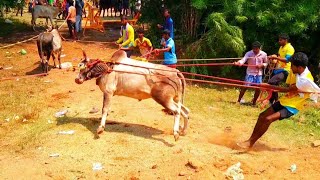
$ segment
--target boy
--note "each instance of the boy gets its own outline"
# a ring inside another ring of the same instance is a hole
[[[152,49],[152,44],[150,40],[149,39],[144,37],[144,30],[142,29],[137,29],[138,37],[134,42],[134,47],[139,47],[140,52],[142,56],[142,57],[135,58],[137,59],[135,60],[147,61],[150,55],[146,55],[151,52],[153,48]]]
[[[162,36],[162,37],[165,41],[165,47],[162,49],[156,49],[153,51],[157,54],[161,52],[164,52],[164,59],[163,64],[168,66],[169,67],[176,68],[177,59],[175,51],[175,45],[174,41],[170,36],[170,31],[166,29],[166,30],[163,31]]]
[[[256,67],[248,66],[247,68],[245,80],[246,82],[253,83],[261,84],[262,83],[263,69],[264,68],[268,65],[267,54],[263,51],[261,50],[261,46],[260,42],[257,41],[252,44],[252,50],[246,53],[244,57],[240,60],[236,62],[235,61],[235,65],[241,66],[247,62],[248,65],[256,65]],[[256,88],[255,92],[254,97],[251,104],[255,105],[258,98],[260,94],[260,90]],[[247,89],[246,88],[242,88],[240,92],[239,97],[237,102],[240,103]]]
[[[291,64],[289,61],[290,57],[294,54],[295,51],[292,45],[288,42],[290,37],[286,34],[280,34],[278,44],[279,42],[280,47],[278,53],[278,57],[277,55],[273,55],[268,57],[271,61],[272,60],[276,61],[276,68],[273,72],[273,76],[271,78],[268,82],[268,84],[278,86],[281,82],[285,81],[290,71],[290,68]],[[271,97],[270,100],[270,104],[272,104],[278,100],[278,94],[277,92],[273,92]]]
[[[69,30],[70,37],[73,37],[74,40],[77,40],[77,33],[75,28],[76,18],[76,9],[73,4],[73,1],[69,1],[69,6],[68,13],[67,17],[66,17]]]
[[[121,19],[121,24],[122,24],[120,33],[121,35],[121,37],[116,41],[116,45],[118,45],[120,50],[121,49],[124,50],[127,54],[127,56],[129,59],[132,53],[131,47],[133,46],[134,42],[134,30],[132,26],[128,23],[127,18],[126,16],[122,16]]]

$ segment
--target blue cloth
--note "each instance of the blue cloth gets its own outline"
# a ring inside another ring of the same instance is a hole
[[[82,15],[84,4],[83,0],[77,0],[75,1],[76,15],[78,15],[82,16]]]
[[[164,60],[163,64],[165,65],[169,65],[176,64],[177,62],[177,58],[175,52],[175,44],[173,39],[171,38],[169,38],[166,42],[166,47],[164,48],[171,47],[171,50],[168,52],[164,52]]]
[[[254,83],[261,84],[262,82],[262,75],[250,75],[246,74],[245,81],[250,83]],[[250,86],[250,84],[247,84],[247,86]]]
[[[291,55],[286,55],[285,58],[288,63],[289,61],[289,60],[291,57]]]
[[[78,31],[78,34],[81,30],[82,32],[82,15],[76,15],[76,20],[75,27],[77,33]]]
[[[300,111],[298,109],[287,106],[284,106],[288,111],[295,115],[296,114]]]
[[[171,17],[167,17],[169,18],[166,18],[165,23],[163,26],[164,30],[166,29],[170,31],[170,38],[174,39],[174,34],[173,21]]]
[[[275,75],[285,71],[284,69],[275,69],[273,72]]]

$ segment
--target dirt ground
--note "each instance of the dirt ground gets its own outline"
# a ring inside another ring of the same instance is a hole
[[[95,139],[95,134],[101,114],[102,100],[102,94],[96,85],[94,80],[86,82],[82,85],[75,84],[74,79],[77,72],[55,69],[51,69],[49,76],[38,78],[44,84],[42,88],[47,99],[45,103],[38,105],[43,107],[43,114],[49,114],[37,121],[20,125],[1,138],[0,147],[0,179],[225,179],[224,172],[233,164],[241,162],[244,175],[246,179],[320,179],[319,161],[320,153],[319,149],[308,146],[297,147],[285,144],[277,140],[279,135],[271,134],[264,144],[258,143],[252,151],[244,152],[237,149],[235,144],[238,140],[246,137],[250,134],[255,121],[249,121],[250,126],[244,126],[236,122],[223,126],[219,118],[214,118],[222,113],[237,113],[225,111],[219,106],[222,102],[215,102],[214,106],[218,108],[210,111],[204,116],[194,108],[191,108],[191,114],[190,127],[187,135],[175,142],[172,135],[173,118],[161,112],[162,107],[151,100],[139,102],[125,97],[114,97],[113,102],[105,131],[99,139]],[[14,66],[9,70],[0,70],[0,78],[15,75],[27,75],[39,73],[39,58],[37,53],[35,40],[7,49],[0,50],[0,64],[5,67]],[[63,42],[63,54],[67,55],[62,58],[62,62],[71,62],[76,66],[82,56],[81,49],[85,49],[89,57],[108,59],[115,50],[114,46],[92,43],[70,42]],[[44,132],[35,136],[37,141],[21,149],[17,148],[13,136],[28,131],[27,127],[35,126],[42,123],[46,124]],[[113,29],[103,36],[96,32],[90,31],[92,39],[105,41],[115,39],[111,32],[118,31]],[[67,117],[55,118],[54,113],[62,109],[68,109]],[[92,170],[93,163],[102,163],[103,169],[96,171]],[[76,130],[73,135],[59,135],[58,131]],[[22,55],[15,53],[24,48],[29,53],[21,58],[14,58]],[[297,164],[297,173],[291,173],[289,169],[292,164]],[[95,114],[88,114],[93,107],[98,108],[99,112]],[[30,80],[20,80],[15,83],[24,83],[26,89]],[[224,130],[225,126],[232,126],[231,132]],[[7,52],[13,52],[12,58],[7,58]],[[54,153],[59,153],[59,157],[48,157]],[[197,167],[191,167],[187,162],[192,162]],[[8,81],[0,82],[0,87],[5,85]],[[1,121],[1,126],[5,126],[5,122]],[[99,37],[94,39],[95,33]],[[52,121],[52,124],[48,124],[48,120]]]

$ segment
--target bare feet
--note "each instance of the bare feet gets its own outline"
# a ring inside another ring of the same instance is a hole
[[[252,147],[250,141],[248,140],[243,142],[239,142],[238,141],[237,146],[243,149],[250,149]]]

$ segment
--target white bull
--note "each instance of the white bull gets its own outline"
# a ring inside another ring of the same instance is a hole
[[[151,98],[164,107],[168,111],[174,115],[174,123],[173,132],[175,140],[178,140],[179,135],[185,135],[188,124],[189,109],[183,105],[183,101],[186,85],[185,79],[180,71],[163,65],[158,65],[134,60],[127,58],[126,53],[120,50],[113,54],[111,61],[116,63],[107,63],[96,60],[88,60],[84,52],[84,60],[79,64],[80,72],[78,76],[75,80],[76,83],[81,84],[85,81],[96,77],[96,83],[104,94],[102,114],[101,124],[97,130],[97,134],[101,134],[104,130],[111,99],[113,95],[125,96],[141,100]],[[180,115],[184,118],[184,124],[181,130],[179,125]]]

